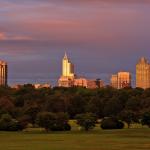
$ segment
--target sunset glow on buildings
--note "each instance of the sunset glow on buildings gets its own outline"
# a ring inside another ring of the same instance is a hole
[[[65,50],[67,49],[67,52],[71,57],[72,62],[76,65],[75,73],[84,78],[94,80],[98,78],[102,79],[107,84],[109,84],[110,77],[112,73],[123,69],[128,70],[132,75],[132,81],[133,87],[136,87],[136,71],[135,66],[138,59],[142,56],[150,57],[149,49],[150,51],[150,29],[149,31],[150,23],[150,0],[42,0],[28,0],[24,1],[18,0],[0,0],[0,60],[5,60],[9,65],[8,84],[12,85],[15,84],[24,84],[29,82],[33,84],[38,83],[48,83],[50,79],[52,86],[56,85],[60,74],[65,77],[69,73],[69,77],[73,76],[73,66],[70,66],[70,73],[65,70],[63,74],[60,67],[61,60]],[[73,83],[69,79],[70,85]]]
[[[111,86],[115,88],[120,89],[127,87],[131,87],[131,74],[128,72],[119,72],[115,75],[112,75],[111,80]]]
[[[62,74],[58,81],[58,86],[63,87],[82,87],[91,89],[100,88],[104,87],[104,82],[102,80],[98,79],[96,80],[95,78],[94,80],[78,77],[79,76],[75,75],[74,68],[74,64],[72,64],[66,53],[65,53],[64,57],[62,61]]]
[[[145,89],[150,88],[150,65],[147,59],[143,57],[138,61],[138,62],[136,66],[136,87],[139,87]]]
[[[3,61],[0,61],[0,85],[5,86],[7,85],[7,63]]]
[[[64,87],[72,87],[74,84],[75,75],[74,70],[74,66],[71,62],[67,56],[66,52],[62,61],[62,74],[58,82],[58,85]]]
[[[62,76],[67,77],[74,77],[75,76],[74,71],[74,65],[72,64],[67,56],[66,52],[62,61]]]

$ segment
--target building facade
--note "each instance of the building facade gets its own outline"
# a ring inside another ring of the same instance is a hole
[[[87,80],[87,88],[90,89],[103,88],[104,86],[104,82],[102,80],[98,79],[95,80],[95,79],[91,80]]]
[[[91,89],[100,88],[104,86],[104,82],[103,81],[99,79],[95,80],[90,80],[83,77],[77,77],[75,74],[74,70],[74,66],[71,62],[69,58],[68,59],[66,52],[62,61],[62,74],[58,81],[58,86],[61,87],[82,87]]]
[[[7,63],[3,61],[0,61],[0,86],[6,86],[7,84],[7,74],[8,70],[7,72],[8,66],[7,68]]]
[[[48,83],[43,84],[37,83],[32,85],[36,88],[35,89],[47,88],[51,88],[51,85]]]
[[[62,74],[58,81],[58,86],[63,87],[70,87],[74,86],[75,73],[74,72],[74,66],[71,62],[69,58],[68,59],[66,52],[62,61]]]
[[[114,88],[118,88],[118,78],[117,73],[116,75],[112,75],[111,78],[111,86]]]
[[[136,65],[136,87],[139,87],[145,89],[150,88],[150,65],[147,59],[143,57],[142,57],[138,62]]]
[[[76,78],[78,79],[74,79],[74,86],[80,87],[84,87],[90,89],[103,88],[104,86],[104,82],[103,81],[99,79],[95,80],[91,80],[84,78]]]
[[[62,61],[62,76],[65,77],[74,77],[75,76],[74,71],[74,66],[71,62],[67,56],[66,52],[65,55]]]
[[[111,80],[111,86],[114,88],[121,89],[127,87],[131,87],[131,74],[128,72],[119,72],[115,75],[112,75]]]
[[[79,87],[83,87],[87,88],[88,85],[87,80],[86,78],[78,78],[74,80],[74,86]]]
[[[118,89],[121,89],[127,87],[131,87],[131,74],[128,72],[119,72],[118,75]]]

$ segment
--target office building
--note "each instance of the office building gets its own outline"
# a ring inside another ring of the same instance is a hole
[[[111,85],[113,88],[120,89],[127,87],[131,87],[131,74],[128,72],[118,72],[117,74],[113,75],[112,74],[111,81]]]
[[[8,70],[7,72],[8,67],[7,69],[7,63],[3,61],[0,61],[0,86],[6,86],[7,84],[7,74]]]
[[[138,62],[136,66],[136,87],[139,87],[145,89],[150,88],[150,65],[147,59],[143,57],[138,61]]]

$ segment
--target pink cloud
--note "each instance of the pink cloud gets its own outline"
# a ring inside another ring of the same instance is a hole
[[[4,40],[2,41],[9,40],[15,40],[19,41],[20,40],[33,40],[33,38],[29,36],[21,35],[15,35],[9,34],[2,32],[0,32],[0,40]]]
[[[0,40],[5,40],[6,38],[5,34],[2,32],[0,32]]]

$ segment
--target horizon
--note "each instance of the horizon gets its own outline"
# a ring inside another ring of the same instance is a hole
[[[129,0],[125,1],[113,0],[91,0],[93,1],[87,0],[86,2],[82,0],[78,1],[60,0],[45,0],[41,1],[37,0],[27,0],[23,2],[16,0],[0,0],[0,55],[0,59],[7,61],[9,68],[9,77],[8,75],[9,84],[18,83],[37,83],[48,82],[55,84],[57,79],[61,76],[61,61],[66,50],[69,57],[75,66],[75,73],[80,76],[85,76],[88,78],[100,78],[107,83],[110,81],[110,75],[122,70],[132,72],[133,82],[135,82],[135,66],[140,57],[145,56],[149,61],[150,57],[150,52],[149,54],[150,45],[149,41],[150,37],[150,32],[149,28],[150,24],[150,20],[149,16],[150,12],[150,2],[147,0],[139,1],[141,0]]]
[[[57,83],[58,79],[62,74],[54,73],[52,74],[54,75],[52,79],[48,78],[48,76],[45,76],[45,78],[39,78],[40,75],[42,75],[42,73],[40,74],[31,74],[37,77],[36,79],[34,78],[30,78],[30,76],[23,79],[21,78],[15,79],[17,82],[10,81],[14,79],[11,79],[9,76],[8,81],[9,85],[22,84],[32,84],[41,83],[41,84],[45,83],[49,83],[53,86],[55,86],[59,83]],[[109,75],[106,73],[101,73],[101,77],[102,78],[99,78],[100,76],[97,74],[95,74],[91,72],[89,76],[88,76],[81,74],[76,74],[77,76],[78,77],[84,77],[90,79],[99,79],[97,78],[101,79],[104,81],[105,85],[109,85],[110,83],[110,81],[111,75],[115,74],[119,72],[129,72],[128,70],[123,70],[124,69],[120,70],[116,71],[118,72],[110,73]],[[134,74],[131,72],[130,71],[132,77],[131,81],[132,83],[132,87],[135,87],[135,74]],[[68,58],[68,55],[65,50],[65,53],[63,54],[67,54],[68,59],[72,62],[71,58],[70,60],[70,55]],[[7,63],[9,69],[9,64],[4,60],[0,60],[1,61],[3,61]],[[61,71],[62,73],[62,69],[61,67]],[[75,69],[75,73],[76,73],[76,69]],[[62,58],[61,61],[63,58],[62,56]],[[147,57],[146,59],[148,60]],[[9,70],[8,73],[9,75]],[[74,67],[76,68],[76,66]]]

